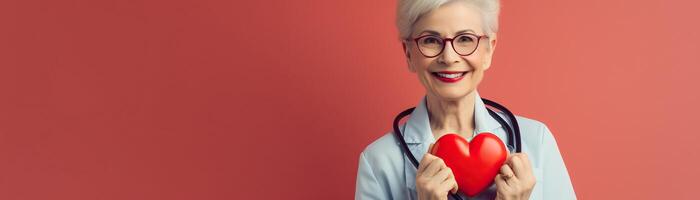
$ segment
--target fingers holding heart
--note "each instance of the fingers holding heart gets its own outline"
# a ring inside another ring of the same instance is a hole
[[[522,153],[516,153],[511,156],[506,162],[510,167],[519,181],[523,181],[526,186],[534,185],[535,181],[535,178],[533,174],[532,167],[528,158],[526,154]]]
[[[513,171],[515,176],[519,178],[524,177],[527,173],[527,168],[524,164],[521,158],[521,154],[512,154],[506,162],[506,164],[510,166],[510,167]]]
[[[454,194],[455,193],[459,190],[458,185],[452,171],[449,167],[445,167],[447,168],[442,169],[448,173],[448,177],[441,183],[441,187],[446,190],[447,189],[449,189],[449,192]]]
[[[509,165],[505,164],[500,168],[499,174],[497,175],[500,175],[505,184],[512,185],[514,185],[517,181],[518,178],[513,170]]]
[[[446,197],[448,193],[455,193],[458,189],[458,187],[452,171],[445,163],[442,159],[427,152],[424,156],[420,163],[416,176],[416,186],[419,197],[419,199],[430,199]]]
[[[494,180],[497,186],[497,199],[525,199],[529,198],[531,192],[534,187],[535,180],[529,160],[526,154],[520,153],[509,155],[509,156],[505,164],[501,168],[498,174]]]
[[[450,176],[446,182],[454,187],[449,191],[454,194],[458,192],[459,188],[457,183],[454,174],[450,168],[447,168],[451,171]]]
[[[432,176],[433,175],[439,170],[439,165],[435,164],[434,160],[439,159],[435,156],[430,154],[425,154],[423,158],[420,162],[419,166],[417,170],[417,174],[424,174]]]
[[[499,174],[497,174],[494,180],[497,189],[496,194],[498,200],[513,199],[517,199],[520,195],[520,191],[519,182],[514,172],[508,164],[504,164],[500,169]]]

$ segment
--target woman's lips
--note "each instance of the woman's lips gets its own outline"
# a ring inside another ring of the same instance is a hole
[[[456,71],[441,71],[439,72],[431,72],[432,75],[437,79],[443,82],[449,83],[453,83],[458,81],[462,79],[469,71],[460,71],[462,72]]]

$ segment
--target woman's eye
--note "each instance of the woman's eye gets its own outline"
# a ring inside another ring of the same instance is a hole
[[[425,44],[435,44],[439,43],[439,40],[437,38],[431,37],[427,37],[425,38],[424,38],[422,43]]]
[[[474,39],[468,36],[462,36],[458,38],[457,41],[461,43],[466,43],[473,42],[474,40]]]

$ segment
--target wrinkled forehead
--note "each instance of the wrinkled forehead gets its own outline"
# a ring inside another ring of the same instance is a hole
[[[477,7],[469,3],[460,1],[456,1],[441,6],[429,12],[424,14],[414,23],[411,36],[415,37],[428,34],[432,32],[436,32],[443,37],[451,37],[457,34],[458,32],[466,30],[479,35],[484,34],[482,17]]]

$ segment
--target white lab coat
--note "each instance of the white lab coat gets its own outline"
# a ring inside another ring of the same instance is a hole
[[[356,184],[355,199],[417,199],[415,180],[416,170],[401,150],[400,145],[393,132],[389,132],[366,147],[360,155]],[[567,200],[576,198],[568,173],[554,137],[546,125],[538,121],[522,117],[516,116],[522,134],[522,152],[527,154],[533,168],[533,172],[536,178],[536,184],[530,196],[530,200]],[[423,97],[407,122],[400,127],[409,148],[419,162],[428,149],[429,145],[435,141],[430,128],[425,97]],[[507,139],[506,132],[497,121],[490,116],[479,94],[475,92],[475,135],[482,132],[490,132],[496,135],[506,144]],[[475,197],[469,198],[460,192],[460,196],[464,199],[494,199],[496,188],[494,183],[490,187]],[[499,113],[503,119],[509,120],[503,114]]]

